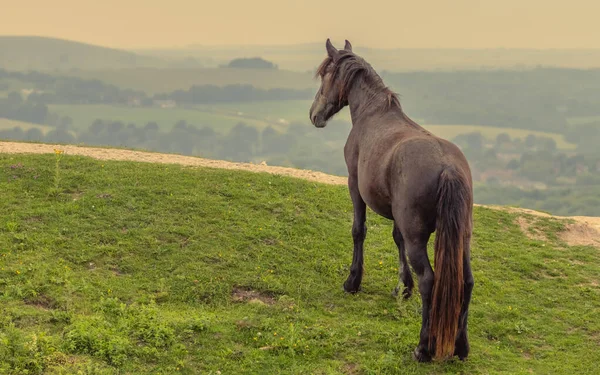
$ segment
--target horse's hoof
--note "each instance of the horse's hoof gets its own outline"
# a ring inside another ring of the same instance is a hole
[[[411,290],[407,288],[405,288],[402,293],[405,300],[408,299],[412,296],[412,290]]]
[[[412,356],[415,361],[423,363],[427,362],[431,362],[431,357],[427,351],[419,349],[419,347],[417,347],[413,352]]]
[[[455,349],[454,356],[458,356],[459,360],[464,361],[466,360],[469,354],[469,346],[467,345],[460,348],[457,346]]]
[[[359,292],[360,290],[360,286],[357,287],[348,285],[350,283],[346,282],[343,286],[343,290],[347,293],[354,294]]]

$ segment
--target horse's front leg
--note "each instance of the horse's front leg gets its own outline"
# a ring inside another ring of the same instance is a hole
[[[352,235],[354,244],[353,257],[350,273],[344,285],[344,291],[351,293],[355,293],[359,291],[363,273],[363,245],[366,235],[366,227],[365,223],[366,219],[366,205],[359,192],[357,177],[351,175],[348,180],[348,184],[351,198],[353,203],[354,215],[352,230]]]

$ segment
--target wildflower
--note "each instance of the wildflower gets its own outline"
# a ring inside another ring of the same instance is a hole
[[[21,272],[18,270],[15,271],[18,276]]]
[[[276,336],[277,336],[277,332],[274,332],[273,335]]]
[[[382,265],[384,263],[381,261],[379,261],[379,265]]]
[[[58,155],[63,154],[64,152],[63,150],[59,149],[54,149],[55,154]]]
[[[507,307],[509,308],[507,309],[512,310],[512,307],[510,306]]]

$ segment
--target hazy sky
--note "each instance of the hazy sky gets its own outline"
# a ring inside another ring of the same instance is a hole
[[[599,0],[387,0],[293,0],[22,0],[14,1],[4,0],[0,12],[0,35],[37,35],[57,37],[114,47],[172,47],[193,44],[215,45],[222,44],[289,44],[324,41],[328,36],[338,43],[348,37],[355,45],[375,47],[467,47],[600,48]]]

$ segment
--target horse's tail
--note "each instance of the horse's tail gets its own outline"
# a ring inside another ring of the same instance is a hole
[[[442,359],[453,355],[463,297],[464,284],[463,275],[463,257],[465,245],[471,229],[472,193],[466,178],[453,167],[446,167],[441,173],[438,186],[436,228],[436,233],[434,249],[435,265],[435,271],[429,323],[430,337],[430,350],[435,349],[435,358]]]

